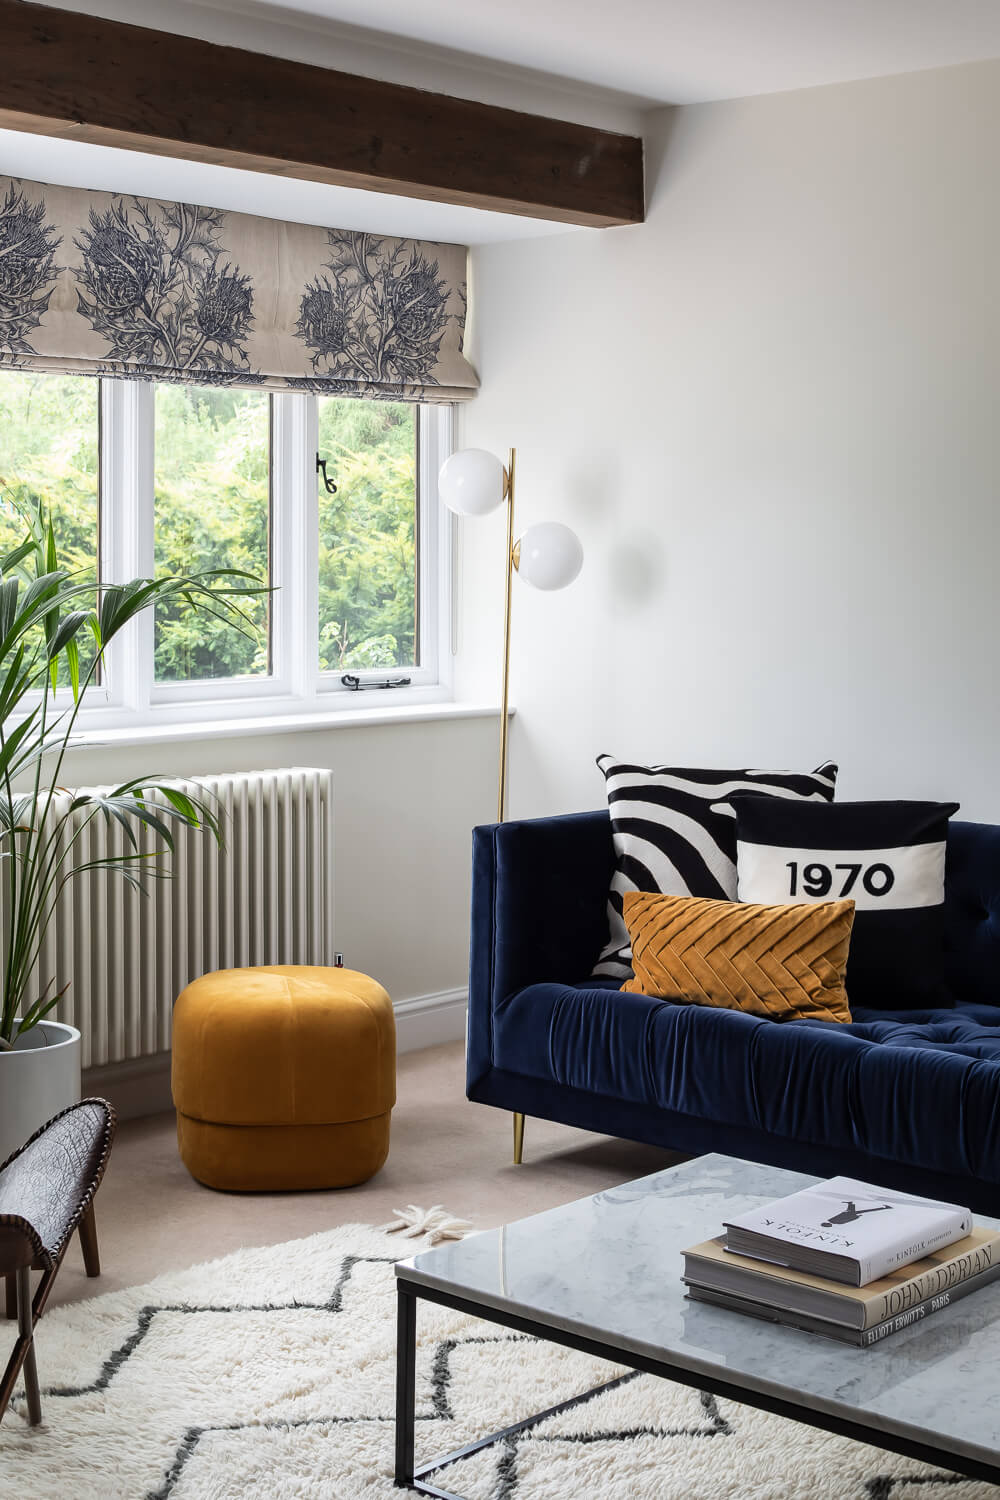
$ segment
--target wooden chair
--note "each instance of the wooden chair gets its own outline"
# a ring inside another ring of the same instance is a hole
[[[106,1100],[93,1098],[72,1106],[50,1120],[0,1167],[0,1275],[6,1279],[6,1317],[17,1317],[18,1335],[0,1385],[0,1421],[6,1411],[19,1373],[24,1372],[29,1423],[36,1426],[41,1420],[41,1404],[33,1340],[34,1328],[44,1308],[74,1231],[78,1230],[88,1277],[101,1274],[93,1202],[108,1161],[116,1127],[116,1113]],[[31,1270],[43,1273],[32,1298]]]

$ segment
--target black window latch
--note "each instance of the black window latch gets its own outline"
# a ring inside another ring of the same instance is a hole
[[[337,493],[337,486],[335,482],[329,478],[327,471],[327,460],[321,457],[317,451],[316,460],[316,472],[322,474],[323,481],[326,492],[331,495]]]
[[[382,681],[370,681],[362,682],[359,676],[352,674],[343,674],[340,679],[343,685],[350,690],[357,691],[372,689],[388,689],[404,687],[411,684],[411,678],[404,676],[393,679],[388,678]]]

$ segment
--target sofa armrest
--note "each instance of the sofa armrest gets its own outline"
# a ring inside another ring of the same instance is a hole
[[[614,862],[609,814],[602,811],[476,827],[473,834],[473,853],[468,1057],[470,1082],[492,1067],[492,1019],[495,1008],[508,996],[533,983],[552,980],[570,982],[587,977],[607,937],[606,903]]]

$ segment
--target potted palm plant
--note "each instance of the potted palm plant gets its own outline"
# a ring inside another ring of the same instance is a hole
[[[239,598],[261,590],[256,580],[233,569],[218,569],[179,577],[143,578],[99,589],[60,566],[52,522],[40,508],[16,507],[24,522],[23,541],[0,558],[0,1024],[0,1161],[48,1118],[80,1096],[80,1032],[51,1018],[50,1014],[68,988],[72,977],[38,972],[44,940],[67,883],[97,869],[141,887],[145,876],[169,874],[163,857],[174,851],[173,830],[180,826],[201,829],[221,841],[220,823],[210,805],[157,778],[134,778],[106,792],[69,792],[60,785],[63,767],[87,693],[102,671],[108,646],[132,619],[155,604],[171,601],[221,614],[244,629],[253,629]],[[125,853],[87,859],[81,853],[81,835],[95,818],[120,825]]]

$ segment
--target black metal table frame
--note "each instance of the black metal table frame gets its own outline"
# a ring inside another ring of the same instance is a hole
[[[601,1390],[612,1388],[628,1376],[581,1394],[415,1468],[416,1334],[417,1300],[424,1299],[489,1322],[684,1385],[947,1470],[1000,1485],[1000,1453],[995,1463],[981,1462],[930,1443],[887,1432],[859,1421],[812,1409],[806,1405],[688,1369],[669,1360],[640,1355],[609,1344],[398,1276],[397,1281],[397,1345],[395,1440],[395,1486],[440,1500],[462,1500],[461,1496],[430,1483],[430,1477],[446,1467],[504,1439],[533,1428],[551,1416],[584,1403]]]

